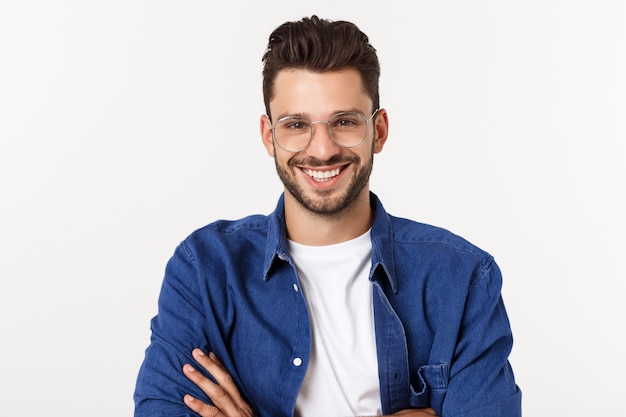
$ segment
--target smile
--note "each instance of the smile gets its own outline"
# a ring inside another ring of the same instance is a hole
[[[308,169],[304,169],[303,172],[308,175],[316,181],[321,182],[329,181],[331,179],[336,176],[340,174],[340,168],[336,168],[336,169],[324,171],[320,171]]]

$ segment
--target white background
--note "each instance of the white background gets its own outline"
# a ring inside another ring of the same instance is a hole
[[[494,254],[504,273],[504,295],[516,341],[511,361],[523,393],[524,416],[623,416],[626,366],[623,351],[625,307],[626,201],[626,3],[617,0],[455,1],[378,2],[366,1],[316,1],[300,6],[291,1],[228,2],[131,0],[81,1],[4,1],[0,5],[0,410],[1,416],[131,416],[134,382],[149,336],[149,320],[154,314],[164,266],[179,241],[196,228],[214,220],[271,211],[282,188],[258,136],[258,118],[262,112],[261,59],[269,33],[282,22],[314,13],[326,18],[354,20],[370,37],[382,62],[381,98],[391,120],[390,138],[383,153],[377,156],[371,185],[390,212],[448,228]]]

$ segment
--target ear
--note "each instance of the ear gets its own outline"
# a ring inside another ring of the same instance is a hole
[[[260,131],[263,144],[269,156],[273,157],[275,156],[273,138],[273,133],[270,118],[266,115],[262,115],[260,119]]]
[[[377,153],[381,152],[387,139],[388,135],[389,124],[387,111],[384,109],[380,109],[377,114],[375,120],[374,130],[375,134],[373,148],[373,152]]]

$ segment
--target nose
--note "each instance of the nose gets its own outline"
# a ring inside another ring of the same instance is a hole
[[[317,122],[313,122],[312,126],[311,139],[308,146],[305,150],[306,154],[321,160],[327,160],[331,157],[340,152],[341,148],[334,141],[331,136],[329,122],[319,121]]]

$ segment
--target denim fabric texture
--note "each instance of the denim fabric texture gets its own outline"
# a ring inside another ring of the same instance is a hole
[[[183,396],[188,393],[210,403],[205,394],[182,374],[184,363],[197,365],[190,354],[195,347],[215,352],[259,417],[291,417],[310,357],[311,339],[310,320],[295,268],[287,248],[282,195],[275,210],[270,216],[255,215],[236,221],[218,221],[195,231],[178,246],[167,265],[158,304],[158,313],[151,321],[151,340],[138,376],[134,395],[136,416],[196,416],[182,403]],[[501,296],[501,273],[492,256],[449,231],[387,214],[376,195],[371,193],[371,203],[376,213],[371,233],[372,259],[370,278],[372,284],[378,364],[357,364],[353,366],[378,366],[382,410],[387,415],[406,408],[433,407],[440,417],[521,417],[521,395],[508,360],[513,341],[509,322]]]

